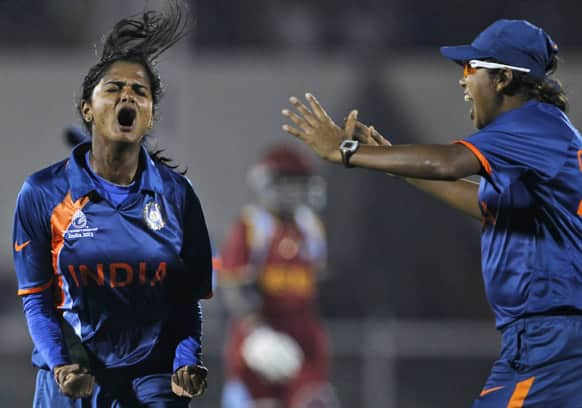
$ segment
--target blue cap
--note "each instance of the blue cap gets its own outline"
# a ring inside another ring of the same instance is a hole
[[[502,19],[496,21],[479,34],[470,45],[446,46],[440,48],[441,54],[447,58],[459,63],[473,59],[493,59],[502,64],[531,69],[529,75],[538,78],[544,78],[553,58],[558,52],[558,46],[544,30],[525,20],[514,20]]]

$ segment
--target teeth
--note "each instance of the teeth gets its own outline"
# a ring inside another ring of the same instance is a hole
[[[473,100],[471,96],[467,94],[464,95],[464,100],[467,102],[471,102]]]

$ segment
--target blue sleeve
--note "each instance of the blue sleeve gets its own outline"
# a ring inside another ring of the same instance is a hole
[[[190,281],[188,290],[191,290],[195,300],[212,298],[212,258],[210,240],[206,224],[200,203],[198,198],[189,184],[186,191],[184,226],[183,227],[183,240],[181,256],[185,265],[185,270],[188,271]]]
[[[42,197],[35,193],[35,189],[29,182],[25,182],[18,196],[15,210],[13,233],[13,256],[18,285],[18,294],[23,295],[40,292],[49,289],[52,285],[53,275],[51,261],[51,243],[50,220],[44,207]]]
[[[535,129],[531,126],[524,126],[526,131],[512,133],[494,130],[482,130],[459,142],[469,148],[481,162],[484,176],[488,178],[499,191],[503,191],[514,181],[525,175],[533,175],[538,181],[547,181],[556,176],[567,158],[568,147],[570,140],[551,133],[560,132],[560,129],[547,130]]]
[[[56,366],[70,363],[70,359],[66,348],[58,318],[51,294],[51,291],[46,290],[39,293],[29,294],[22,297],[24,312],[30,334],[34,344],[51,370]]]
[[[192,312],[189,319],[184,323],[188,325],[188,331],[187,336],[179,342],[175,352],[175,355],[173,363],[173,370],[174,372],[181,367],[188,365],[202,364],[202,350],[201,345],[202,323],[202,309],[199,301],[196,301],[192,308]]]

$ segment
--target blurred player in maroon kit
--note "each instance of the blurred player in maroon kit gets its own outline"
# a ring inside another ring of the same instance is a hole
[[[320,178],[314,176],[311,164],[301,153],[286,145],[270,147],[248,174],[248,182],[256,194],[257,204],[245,206],[231,228],[221,251],[222,267],[220,272],[222,292],[227,307],[233,318],[225,349],[226,382],[223,394],[223,408],[256,407],[324,407],[337,406],[329,380],[329,344],[327,334],[319,318],[316,307],[317,287],[326,259],[326,245],[324,228],[313,208],[321,207],[324,200],[324,185]]]

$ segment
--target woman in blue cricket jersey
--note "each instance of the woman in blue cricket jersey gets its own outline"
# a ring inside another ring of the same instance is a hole
[[[498,20],[481,32],[470,45],[442,47],[441,54],[463,66],[464,72],[459,82],[466,101],[471,104],[471,117],[477,132],[464,139],[448,145],[391,145],[373,128],[357,122],[357,111],[351,112],[343,129],[336,125],[312,95],[306,94],[309,108],[294,97],[289,99],[299,113],[283,109],[283,114],[296,126],[283,125],[284,130],[304,141],[324,159],[350,167],[362,167],[384,171],[400,177],[462,211],[485,222],[482,233],[482,269],[487,298],[495,315],[497,328],[502,332],[501,354],[473,407],[582,407],[582,204],[582,138],[566,116],[567,100],[559,82],[550,77],[557,67],[558,46],[545,31],[523,20]],[[463,178],[471,175],[482,175],[479,185]]]
[[[144,138],[152,126],[161,91],[160,78],[155,68],[156,58],[185,35],[187,24],[181,5],[172,1],[166,13],[149,11],[140,16],[120,20],[106,39],[100,59],[90,70],[83,81],[79,111],[91,140],[76,147],[69,158],[35,173],[26,180],[18,197],[14,226],[14,261],[26,319],[34,345],[33,364],[39,368],[34,399],[34,407],[137,406],[187,407],[191,398],[203,394],[206,388],[206,370],[201,359],[201,316],[200,300],[211,296],[211,253],[207,229],[199,201],[189,181],[170,167],[167,160],[143,147]]]

